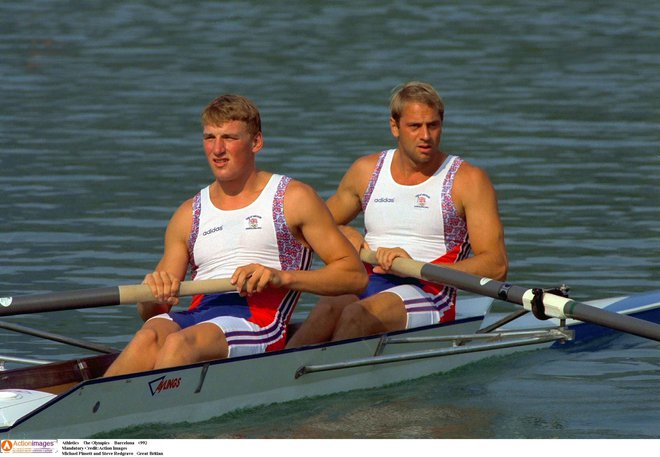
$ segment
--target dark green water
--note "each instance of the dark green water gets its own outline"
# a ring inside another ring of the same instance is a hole
[[[327,198],[355,157],[392,146],[387,107],[390,88],[412,78],[435,84],[448,105],[442,147],[488,170],[498,193],[511,265],[510,281],[526,286],[568,284],[578,301],[657,289],[660,283],[660,6],[652,2],[491,1],[441,2],[313,2],[190,2],[165,7],[154,2],[50,2],[34,0],[0,5],[0,296],[140,282],[161,256],[163,231],[173,210],[210,180],[202,152],[198,115],[205,103],[221,93],[236,92],[252,98],[262,109],[266,145],[259,158],[262,167],[306,181]],[[660,378],[658,345],[628,336],[596,343],[597,351],[540,353],[504,358],[449,374],[389,388],[309,400],[235,414],[200,425],[136,430],[131,435],[153,437],[364,437],[563,438],[660,437]],[[140,324],[132,307],[10,318],[14,322],[117,346],[123,346]],[[73,350],[0,331],[2,353],[65,359]],[[299,307],[300,317],[310,308],[310,300]]]

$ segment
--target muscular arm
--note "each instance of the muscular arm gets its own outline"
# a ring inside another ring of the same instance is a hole
[[[446,266],[465,272],[498,280],[505,280],[508,272],[508,262],[504,239],[504,233],[498,210],[496,193],[488,176],[483,170],[464,161],[457,173],[452,194],[457,209],[465,215],[471,247],[474,255],[466,259]]]
[[[172,306],[176,305],[179,301],[177,297],[180,283],[185,277],[189,259],[187,243],[192,223],[192,200],[187,200],[176,210],[169,223],[165,234],[164,251],[163,255],[153,272],[146,275],[144,282],[151,287],[155,300],[151,302],[138,303],[138,311],[143,321],[155,315],[169,311]]]
[[[342,235],[326,205],[310,187],[298,182],[294,182],[291,191],[289,208],[291,212],[287,214],[287,220],[291,219],[293,225],[298,227],[304,240],[324,262],[326,266],[314,271],[302,272],[292,272],[291,283],[295,289],[310,292],[321,295],[339,295],[348,293],[357,294],[361,293],[368,283],[365,269],[356,252],[346,238]]]
[[[360,294],[367,285],[367,276],[363,265],[349,241],[341,234],[324,202],[309,186],[297,181],[291,181],[285,193],[284,210],[288,226],[294,235],[315,252],[325,264],[322,268],[306,271],[282,271],[270,269],[259,265],[252,265],[239,268],[232,278],[240,289],[244,284],[248,293],[260,292],[267,284],[322,295]]]
[[[362,199],[368,185],[370,178],[378,160],[379,154],[377,153],[362,157],[355,161],[343,177],[335,193],[327,201],[327,205],[335,221],[339,225],[346,225],[352,221],[360,212],[362,208]]]
[[[380,155],[381,154],[377,153],[362,157],[355,161],[343,177],[335,193],[328,199],[326,203],[335,221],[340,227],[340,229],[358,252],[364,245],[364,235],[356,229],[348,225],[362,211],[362,200],[372,174]]]

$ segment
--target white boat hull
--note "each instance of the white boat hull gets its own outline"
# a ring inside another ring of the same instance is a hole
[[[360,367],[343,370],[339,376],[336,371],[311,373],[295,379],[297,370],[304,365],[338,363],[350,359],[372,357],[380,343],[377,337],[345,344],[327,345],[309,349],[285,351],[274,357],[269,355],[228,360],[195,365],[179,369],[150,372],[117,378],[90,380],[63,394],[53,398],[24,421],[19,420],[12,429],[2,434],[3,438],[80,438],[104,431],[147,423],[198,422],[243,408],[395,383],[449,370],[484,357],[481,353],[445,358],[440,364],[438,359],[418,360]],[[419,333],[421,335],[461,333],[470,334],[478,329],[480,321],[476,320]],[[415,349],[407,346],[386,348],[385,354],[400,353]]]

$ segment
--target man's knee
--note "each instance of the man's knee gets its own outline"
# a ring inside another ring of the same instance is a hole
[[[351,295],[340,295],[342,296],[324,297],[320,300],[319,300],[310,313],[310,317],[324,321],[329,320],[333,322],[337,320],[345,308],[345,307],[358,300],[357,296]]]
[[[313,308],[310,313],[310,318],[324,320],[331,318],[334,314],[339,314],[336,309],[338,307],[331,302],[322,300],[317,303]]]
[[[385,294],[355,302],[345,307],[340,316],[333,338],[335,340],[349,337],[364,336],[383,332],[404,329],[407,316],[403,305],[398,297],[391,294]]]
[[[183,353],[183,351],[186,351],[190,344],[188,340],[182,332],[175,332],[168,335],[165,339],[163,343],[162,352],[169,354],[176,354]]]
[[[154,329],[148,328],[143,328],[137,331],[133,338],[132,345],[138,348],[145,348],[158,345],[158,333]]]
[[[345,307],[342,311],[338,322],[338,326],[361,323],[365,321],[370,315],[369,311],[363,306],[362,302],[358,301],[350,304]]]

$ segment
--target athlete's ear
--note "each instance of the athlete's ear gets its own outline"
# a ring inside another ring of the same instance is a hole
[[[393,118],[391,116],[390,121],[390,126],[391,132],[394,137],[398,139],[399,135],[399,129],[397,121]]]
[[[253,153],[257,153],[258,151],[262,149],[264,143],[263,142],[263,135],[261,131],[260,130],[253,138],[253,142],[252,149]]]

